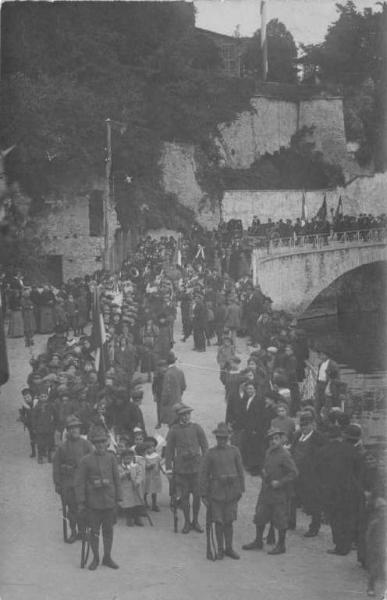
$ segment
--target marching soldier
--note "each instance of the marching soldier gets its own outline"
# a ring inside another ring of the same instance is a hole
[[[281,439],[282,433],[279,429],[271,429],[267,435],[270,445],[266,453],[262,475],[262,487],[258,499],[254,521],[256,526],[256,539],[252,542],[241,547],[245,550],[260,549],[264,548],[262,538],[265,525],[270,521],[279,532],[278,544],[268,553],[273,555],[285,553],[285,538],[288,525],[289,484],[295,480],[298,474],[296,466],[289,453],[283,448]]]
[[[77,530],[77,521],[78,523],[78,535],[82,526],[77,513],[77,504],[75,494],[75,475],[82,458],[93,450],[91,443],[80,437],[82,423],[76,416],[69,416],[66,423],[67,433],[67,438],[58,448],[54,456],[53,463],[53,478],[56,492],[62,496],[64,504],[66,508],[70,526],[71,534],[66,543],[73,543],[78,539]]]
[[[75,490],[79,513],[84,514],[87,510],[87,517],[91,530],[90,544],[93,552],[93,558],[88,570],[96,570],[99,564],[99,533],[102,525],[104,553],[102,564],[113,569],[119,569],[118,565],[111,559],[111,552],[113,540],[113,529],[116,519],[116,511],[118,502],[122,500],[119,474],[116,459],[112,453],[107,451],[108,438],[104,429],[96,427],[90,434],[90,440],[95,447],[95,451],[88,455],[83,457],[76,475],[75,484]]]
[[[168,432],[165,458],[166,462],[166,468],[168,476],[174,475],[176,488],[180,499],[180,504],[184,514],[185,521],[182,533],[187,534],[192,529],[202,534],[203,530],[199,524],[198,519],[200,504],[199,474],[201,458],[208,450],[208,443],[204,432],[201,426],[190,421],[191,413],[193,409],[181,403],[176,412],[178,423],[172,426]],[[191,493],[193,498],[192,506],[193,518],[190,522],[190,507],[189,500]]]
[[[245,490],[243,469],[241,456],[238,448],[228,444],[229,433],[226,423],[219,423],[217,427],[213,432],[216,437],[217,445],[209,449],[204,458],[200,478],[202,500],[209,510],[211,522],[215,522],[215,530],[218,549],[217,559],[222,559],[225,555],[235,560],[240,558],[233,548],[233,523],[237,517],[237,504]]]

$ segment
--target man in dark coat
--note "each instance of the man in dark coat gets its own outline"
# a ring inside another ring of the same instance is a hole
[[[223,559],[224,555],[234,559],[239,559],[239,555],[233,550],[233,522],[237,517],[237,504],[245,490],[243,466],[239,449],[228,444],[229,433],[226,423],[219,423],[213,433],[216,437],[217,445],[209,450],[204,456],[200,478],[200,484],[202,500],[209,510],[211,522],[215,522],[215,528],[218,550],[216,559]]]
[[[322,447],[318,455],[316,467],[316,473],[320,483],[320,491],[323,508],[328,517],[331,526],[333,542],[335,546],[332,550],[328,550],[329,554],[345,555],[350,552],[353,539],[354,521],[356,514],[356,507],[353,501],[358,495],[360,489],[361,465],[359,455],[351,445],[342,440],[342,433],[338,425],[332,425],[328,431],[329,443]]]
[[[77,504],[75,494],[75,474],[82,458],[93,450],[92,444],[86,440],[80,437],[82,423],[76,416],[70,416],[67,420],[67,438],[58,448],[53,459],[53,478],[56,492],[62,496],[67,512],[71,531],[71,535],[66,542],[73,543],[78,539],[77,532],[77,521],[78,523],[78,532],[81,533],[82,523],[78,520],[77,509]]]
[[[176,355],[170,350],[167,360],[168,366],[163,379],[161,394],[160,409],[160,413],[161,423],[165,423],[170,426],[175,418],[174,405],[175,405],[181,402],[183,394],[186,389],[186,383],[183,371],[176,366]]]
[[[291,448],[291,453],[299,473],[295,486],[296,494],[296,502],[298,501],[307,514],[311,515],[311,520],[308,531],[304,535],[304,537],[313,537],[318,534],[321,524],[321,510],[322,512],[319,484],[316,474],[316,467],[318,454],[321,448],[326,443],[326,439],[322,434],[315,430],[315,425],[313,416],[309,411],[300,415],[300,431],[296,433],[296,437]],[[295,507],[294,508],[294,524],[295,522]]]
[[[275,555],[285,553],[285,538],[288,525],[289,486],[297,477],[297,468],[289,453],[282,447],[282,432],[278,429],[271,429],[267,435],[270,446],[266,453],[262,475],[262,487],[258,498],[254,520],[256,527],[256,537],[254,541],[243,546],[244,550],[263,549],[263,533],[265,526],[269,521],[274,527],[278,529],[279,536],[277,545],[267,554]]]
[[[90,434],[90,439],[95,447],[95,451],[83,457],[75,476],[75,489],[78,511],[83,516],[87,510],[87,516],[91,529],[91,536],[90,543],[93,553],[93,558],[88,570],[96,570],[99,564],[99,533],[102,525],[104,553],[102,564],[115,570],[119,566],[111,559],[111,552],[113,540],[113,527],[115,523],[117,504],[122,499],[119,474],[116,459],[113,453],[107,451],[107,437],[104,429],[96,427]]]
[[[207,325],[207,309],[203,301],[201,294],[196,294],[194,298],[193,311],[192,325],[193,329],[194,345],[194,350],[201,352],[204,352],[206,348],[206,343],[205,332]]]
[[[202,456],[208,451],[208,444],[204,431],[200,425],[190,421],[192,409],[181,403],[176,412],[178,419],[178,423],[173,425],[168,432],[165,455],[167,475],[175,478],[177,495],[180,499],[180,505],[184,514],[185,521],[182,533],[187,534],[191,529],[200,533],[204,530],[199,526],[198,518],[200,507],[200,498],[199,475]],[[190,506],[189,502],[190,494],[192,494],[192,506],[193,518],[190,522]]]
[[[253,383],[248,383],[245,387],[245,391],[244,404],[242,408],[242,415],[243,427],[241,437],[241,450],[245,468],[253,475],[258,475],[262,467],[265,451],[265,424],[266,420],[265,416],[265,404],[263,395],[258,391]]]

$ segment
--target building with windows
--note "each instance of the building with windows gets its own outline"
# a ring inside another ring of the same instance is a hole
[[[202,35],[204,35],[214,43],[219,48],[223,66],[223,70],[225,74],[235,77],[241,77],[243,73],[241,57],[246,49],[247,45],[251,38],[246,38],[234,36],[230,36],[207,30],[196,28],[196,31]]]

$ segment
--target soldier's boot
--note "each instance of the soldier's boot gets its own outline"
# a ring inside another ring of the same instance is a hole
[[[201,504],[200,496],[194,496],[193,501],[193,520],[191,524],[191,529],[197,532],[202,533],[204,532],[203,528],[199,525],[198,518],[199,513],[200,509],[200,502]]]
[[[266,543],[270,545],[274,545],[275,543],[275,530],[272,524],[271,522],[268,534],[266,538]]]
[[[218,550],[217,554],[216,556],[217,560],[222,560],[224,557],[224,534],[223,525],[220,523],[215,523],[215,532]]]
[[[189,533],[191,529],[190,516],[190,505],[188,501],[182,501],[181,504],[181,508],[183,512],[184,516],[184,525],[182,529],[182,533],[184,534],[188,534]]]
[[[93,559],[88,568],[88,569],[92,571],[96,570],[99,564],[99,536],[98,534],[96,535],[92,533],[90,536],[90,546],[92,550],[93,554]]]
[[[232,523],[228,523],[224,525],[224,530],[225,548],[224,555],[231,558],[236,560],[240,559],[239,553],[238,555],[233,548],[233,527]]]
[[[156,494],[152,494],[152,511],[156,512],[160,512],[160,509],[158,505],[157,504],[157,496]]]
[[[256,539],[251,542],[243,545],[242,548],[244,550],[252,550],[256,549],[259,550],[263,549],[263,536],[264,526],[256,525]]]
[[[113,535],[108,535],[110,536],[103,536],[104,555],[103,558],[102,563],[103,565],[113,569],[117,569],[120,567],[112,560],[111,556],[111,552],[113,540]]]
[[[286,552],[285,544],[286,530],[287,529],[280,529],[279,531],[278,529],[279,536],[277,545],[270,551],[267,553],[271,555],[276,555],[281,554]]]
[[[30,458],[35,458],[36,456],[36,447],[35,443],[31,443],[31,451]]]
[[[67,543],[71,544],[77,541],[78,539],[78,537],[76,527],[76,521],[70,520],[70,524],[71,534],[69,538],[67,539]]]

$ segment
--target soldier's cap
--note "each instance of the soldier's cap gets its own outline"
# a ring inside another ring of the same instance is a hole
[[[310,411],[303,413],[300,416],[300,420],[299,418],[300,425],[306,425],[312,423],[314,420],[314,418]]]
[[[272,428],[267,432],[266,437],[268,439],[269,439],[276,435],[280,435],[278,436],[284,435],[284,432],[282,431],[278,428]]]
[[[192,412],[193,410],[192,408],[182,403],[177,407],[176,412],[176,414],[179,416],[184,414]]]
[[[345,438],[351,440],[358,440],[361,438],[362,432],[361,426],[357,424],[350,424],[345,428],[344,433]]]
[[[132,396],[132,400],[136,400],[143,399],[144,392],[142,391],[144,390],[134,390],[131,395]]]
[[[219,422],[215,430],[213,430],[213,434],[217,437],[224,437],[228,438],[229,436],[229,431],[226,423],[224,422]]]
[[[69,429],[73,427],[81,427],[82,425],[82,423],[79,418],[74,415],[71,415],[67,417],[66,422],[66,428]]]
[[[177,359],[176,356],[173,351],[169,351],[167,358],[167,362],[169,365],[175,363]]]
[[[100,441],[106,441],[107,439],[107,435],[104,429],[99,427],[95,427],[90,431],[89,436],[90,441],[93,443]]]

